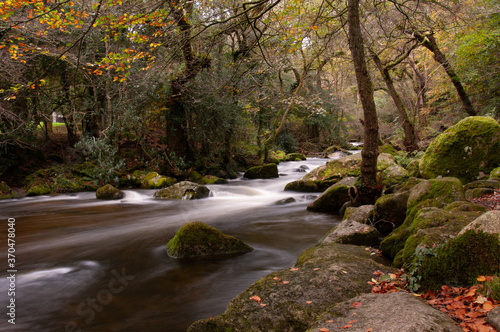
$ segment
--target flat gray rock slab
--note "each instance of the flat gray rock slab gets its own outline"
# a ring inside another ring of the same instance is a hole
[[[311,329],[306,332],[333,331],[366,332],[367,330],[375,332],[462,332],[461,328],[454,324],[453,320],[445,314],[435,309],[428,305],[421,299],[411,294],[402,292],[397,293],[377,294],[363,294],[352,299],[334,306],[329,313],[322,316]]]

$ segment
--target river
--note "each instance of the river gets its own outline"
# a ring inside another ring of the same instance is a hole
[[[230,300],[260,278],[273,271],[292,266],[301,252],[316,243],[326,232],[340,221],[336,216],[306,211],[306,206],[317,195],[282,191],[286,184],[306,174],[298,171],[302,165],[308,171],[326,162],[326,159],[308,159],[307,161],[285,162],[279,165],[280,178],[265,180],[249,180],[238,178],[225,185],[210,185],[211,198],[191,201],[164,201],[152,199],[154,190],[125,190],[125,198],[117,201],[102,201],[95,199],[95,193],[87,192],[69,195],[30,197],[12,200],[0,201],[1,245],[2,258],[0,268],[4,276],[7,269],[7,218],[15,218],[15,297],[16,310],[15,325],[9,324],[6,307],[13,296],[8,295],[11,280],[4,277],[0,280],[0,307],[4,308],[0,322],[0,331],[184,331],[194,321],[223,313]],[[181,225],[191,221],[201,221],[242,240],[256,249],[247,254],[223,258],[177,261],[166,256],[165,245]],[[279,206],[275,202],[291,197],[297,201]]]

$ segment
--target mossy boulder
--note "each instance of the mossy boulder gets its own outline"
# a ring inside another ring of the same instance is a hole
[[[201,185],[188,181],[183,181],[173,185],[169,187],[165,188],[159,190],[154,193],[154,197],[157,199],[200,199],[208,197],[211,191],[205,186]]]
[[[389,144],[385,144],[380,146],[379,147],[379,153],[386,153],[390,154],[394,156],[396,156],[398,155],[398,151],[391,145]]]
[[[324,192],[311,203],[307,206],[307,210],[317,212],[322,212],[338,214],[343,205],[350,200],[349,193],[349,189],[355,182],[357,178],[351,177],[347,177],[333,185]]]
[[[494,169],[490,172],[490,179],[497,180],[499,180],[500,182],[500,167],[498,167]]]
[[[175,258],[188,258],[204,256],[212,256],[247,253],[254,249],[235,237],[224,234],[218,230],[201,222],[194,221],[186,224],[179,228],[174,237],[167,244],[166,249],[169,256]]]
[[[36,186],[33,186],[28,190],[26,195],[29,196],[35,196],[46,195],[50,193],[51,193],[51,189],[48,188],[44,186],[34,185]]]
[[[450,176],[459,178],[464,184],[478,179],[484,177],[500,164],[500,126],[493,118],[475,116],[477,117],[467,117],[438,136],[429,146],[420,162],[419,168],[423,178],[435,178],[439,176]]]
[[[217,184],[227,184],[228,182],[227,180],[216,176],[210,175],[206,175],[204,176],[196,182],[204,185]]]
[[[408,190],[403,192],[399,192],[382,196],[377,200],[374,206],[373,217],[374,225],[382,234],[386,235],[388,234],[398,227],[402,225],[406,217],[407,202],[409,195]]]
[[[343,220],[349,219],[352,220],[356,221],[363,224],[370,224],[371,221],[373,216],[374,205],[361,205],[363,206],[355,207],[347,207],[343,216]]]
[[[273,163],[278,164],[281,162],[286,160],[286,153],[283,151],[279,150],[277,151],[270,151],[268,157],[269,161],[270,161]]]
[[[477,218],[472,222],[462,229],[458,235],[461,235],[470,230],[481,231],[497,236],[500,241],[500,211],[489,211],[482,215]]]
[[[357,177],[360,175],[361,155],[360,153],[329,161],[323,165],[312,170],[308,173],[300,180],[291,183],[286,186],[284,190],[305,191],[313,191],[309,189],[318,188],[314,191],[321,191],[320,188],[327,188],[344,178],[349,177]],[[393,156],[386,153],[381,153],[378,158],[377,168],[381,175],[382,181],[385,185],[390,186],[404,181],[408,178],[408,174],[406,170],[397,164]]]
[[[470,286],[474,284],[479,275],[494,275],[500,273],[500,241],[498,236],[479,231],[469,230],[454,239],[452,239],[435,251],[435,255],[429,255],[424,257],[422,261],[422,266],[419,272],[422,277],[421,284],[422,290],[433,289],[437,289],[444,284],[452,286]]]
[[[330,146],[330,147],[323,151],[323,157],[328,158],[339,158],[347,156],[352,154],[351,152],[341,147],[334,145],[335,146]]]
[[[69,168],[62,166],[55,166],[45,169],[41,169],[26,177],[25,181],[26,185],[25,187],[27,191],[32,193],[39,192],[40,187],[55,193],[59,193],[78,192],[88,190],[96,190],[98,187],[97,181],[82,174],[84,173],[75,172],[74,168]],[[33,187],[39,187],[34,190]]]
[[[308,181],[301,180],[297,180],[287,184],[284,189],[286,191],[309,192],[323,192],[336,183],[339,180],[331,181],[322,181],[306,180]]]
[[[144,189],[159,189],[171,186],[177,182],[178,181],[174,178],[161,175],[156,172],[148,172],[142,179],[141,184],[141,188]]]
[[[372,225],[363,224],[353,220],[345,219],[337,226],[332,229],[326,236],[322,242],[323,245],[328,245],[333,243],[358,245],[369,246],[377,246],[380,242],[380,234]]]
[[[495,192],[495,190],[491,188],[473,188],[475,189],[470,189],[465,191],[465,196],[467,200],[472,199],[479,198],[485,195],[494,194]]]
[[[285,161],[302,161],[307,159],[305,155],[298,153],[291,153],[286,155]]]
[[[471,182],[465,185],[464,184],[464,189],[467,190],[479,188],[488,188],[493,189],[500,188],[500,181],[498,180],[494,180],[491,179],[487,180],[480,180]]]
[[[18,195],[17,194],[13,192],[11,188],[4,182],[2,182],[4,181],[0,182],[0,200],[3,199],[7,199],[14,198]]]
[[[97,199],[110,200],[114,200],[123,198],[124,195],[122,191],[109,184],[106,185],[97,189],[96,193],[96,197]]]
[[[256,166],[252,167],[249,169],[244,173],[244,177],[250,179],[264,179],[275,178],[279,177],[277,165],[273,163],[272,163],[261,166]]]
[[[447,177],[443,178],[440,178],[423,181],[417,184],[410,189],[407,204],[407,216],[416,212],[416,210],[425,207],[437,207],[441,208],[455,201],[465,201],[465,195],[463,186],[459,179],[451,177]]]
[[[345,301],[362,293],[370,292],[371,286],[366,283],[373,277],[373,271],[389,272],[391,269],[374,260],[380,261],[380,257],[373,256],[362,246],[334,244],[317,246],[304,251],[298,259],[294,268],[287,268],[270,274],[262,278],[253,284],[246,290],[231,300],[227,308],[223,314],[195,322],[188,328],[188,332],[227,331],[242,331],[249,332],[272,331],[305,331],[314,324],[321,315],[329,311],[334,304]]]
[[[419,167],[420,163],[420,159],[417,159],[413,160],[408,164],[406,168],[410,177],[419,177],[420,175]]]

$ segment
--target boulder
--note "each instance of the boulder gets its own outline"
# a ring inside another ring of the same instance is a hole
[[[420,161],[420,159],[417,159],[413,160],[408,164],[406,168],[410,177],[419,177],[420,175],[419,167]]]
[[[158,199],[200,199],[205,198],[209,196],[210,191],[207,187],[191,182],[187,181],[183,181],[166,188],[161,189],[155,192],[154,197]]]
[[[148,173],[142,178],[141,183],[141,188],[144,189],[159,189],[170,186],[177,182],[178,181],[174,178],[161,175],[156,172],[151,172],[149,173]]]
[[[410,293],[402,292],[394,292],[383,294],[362,294],[354,298],[336,305],[325,314],[320,317],[317,321],[307,332],[328,331],[337,331],[362,332],[370,331],[387,332],[459,332],[463,330],[446,314],[436,310],[419,298]]]
[[[96,190],[96,197],[97,199],[110,200],[114,200],[123,198],[123,192],[110,184],[108,184]]]
[[[465,195],[463,187],[459,179],[450,177],[446,177],[444,178],[439,178],[421,182],[417,184],[410,189],[407,204],[407,216],[415,213],[417,209],[425,207],[443,207],[455,201],[465,201]]]
[[[471,182],[464,185],[464,189],[467,190],[479,188],[488,188],[493,189],[500,188],[500,181],[498,180],[494,180],[490,179],[488,180],[480,180]]]
[[[280,150],[276,151],[270,151],[269,154],[268,159],[273,163],[278,164],[281,162],[286,160],[286,153],[283,151]]]
[[[493,326],[497,331],[500,331],[500,306],[499,306],[490,311],[487,315],[487,317],[486,322]]]
[[[205,175],[197,182],[200,184],[206,185],[215,184],[227,184],[228,182],[226,179],[211,175]]]
[[[380,237],[378,232],[372,225],[363,224],[353,220],[345,219],[328,233],[322,242],[322,244],[327,245],[334,243],[359,245],[368,246],[377,246],[380,242]]]
[[[48,188],[44,186],[38,185],[36,185],[32,187],[27,191],[27,196],[33,196],[46,195],[50,193],[51,193],[51,189]]]
[[[375,202],[373,213],[373,219],[375,227],[384,235],[388,234],[401,225],[402,225],[406,217],[407,202],[409,195],[408,190],[403,192],[399,192],[382,196]]]
[[[367,283],[373,276],[373,271],[379,270],[386,273],[391,269],[375,261],[382,259],[372,255],[362,247],[350,245],[333,244],[314,247],[304,251],[297,261],[295,267],[281,270],[270,274],[262,278],[253,284],[246,290],[231,300],[225,312],[218,316],[198,321],[194,323],[188,328],[188,332],[225,331],[244,331],[248,332],[267,331],[304,331],[313,326],[321,315],[329,311],[333,305],[347,300],[362,293],[370,292],[371,288]]]
[[[250,179],[258,179],[258,178],[262,179],[275,178],[279,177],[277,165],[273,163],[272,163],[261,166],[258,166],[252,167],[249,169],[244,173],[244,177]]]
[[[322,212],[338,214],[343,205],[350,200],[349,193],[349,189],[355,182],[357,178],[351,177],[347,177],[338,182],[330,187],[310,204],[308,205],[307,210],[317,212]]]
[[[191,222],[184,225],[178,230],[173,238],[167,244],[166,249],[169,256],[175,258],[188,258],[204,256],[212,256],[247,253],[254,249],[235,237],[224,234],[218,230],[201,222]]]
[[[286,155],[285,161],[300,161],[305,160],[307,159],[305,155],[298,153],[291,153]]]
[[[441,134],[430,144],[420,162],[419,167],[422,177],[429,179],[441,176],[450,176],[459,178],[464,184],[478,179],[484,177],[500,164],[500,126],[493,118],[475,116],[477,117],[467,117]]]
[[[288,197],[290,198],[285,198],[280,200],[275,203],[275,205],[285,205],[293,203],[297,202],[295,201],[297,200],[293,197]]]
[[[500,181],[500,167],[498,167],[494,169],[490,172],[490,179],[495,180],[496,180]]]
[[[464,233],[449,241],[442,246],[436,248],[434,254],[424,256],[419,267],[419,274],[422,278],[420,282],[423,290],[431,289],[435,290],[445,284],[451,286],[471,286],[477,282],[477,277],[481,275],[494,275],[500,273],[500,240],[497,234],[495,235],[473,230],[469,230]]]
[[[459,236],[470,230],[481,231],[486,233],[493,234],[498,236],[500,241],[500,211],[488,211],[474,220],[459,232]]]
[[[353,155],[329,161],[323,165],[312,170],[308,173],[300,180],[288,184],[284,190],[305,191],[322,191],[344,178],[349,177],[358,177],[360,174],[361,154],[358,153]],[[379,154],[377,167],[381,174],[382,181],[385,185],[390,186],[404,181],[408,176],[408,172],[403,168],[397,164],[393,156],[386,153]]]
[[[335,158],[335,159],[347,156],[352,154],[351,152],[338,146],[333,145],[335,146],[330,146],[330,147],[323,151],[323,157],[326,158]]]
[[[493,194],[495,193],[495,190],[491,188],[473,188],[475,189],[470,189],[465,191],[465,198],[468,200],[483,197],[481,196]]]
[[[363,224],[370,224],[373,214],[374,205],[361,205],[363,206],[355,207],[347,207],[345,212],[343,216],[343,220],[349,219],[352,220],[356,221]]]

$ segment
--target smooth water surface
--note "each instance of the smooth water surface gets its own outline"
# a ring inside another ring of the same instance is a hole
[[[93,193],[25,198],[16,200],[0,201],[1,254],[0,268],[4,276],[7,269],[7,218],[16,218],[16,325],[8,324],[6,318],[9,282],[5,276],[0,281],[0,304],[2,315],[0,331],[184,331],[194,321],[223,313],[230,300],[264,275],[292,265],[303,250],[315,244],[328,230],[340,221],[337,217],[325,214],[308,212],[305,207],[318,195],[282,191],[287,183],[300,178],[308,171],[324,163],[326,159],[312,159],[300,162],[286,162],[279,165],[280,178],[265,180],[236,179],[225,185],[210,185],[211,198],[193,201],[164,201],[152,199],[154,190],[126,190],[124,199],[116,201],[97,201]],[[179,261],[169,258],[165,251],[165,245],[181,225],[191,221],[201,221],[239,238],[254,248],[253,252],[233,257]],[[277,206],[276,201],[294,196],[296,202]]]

